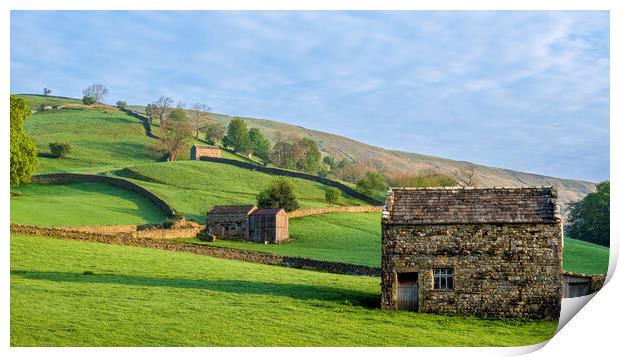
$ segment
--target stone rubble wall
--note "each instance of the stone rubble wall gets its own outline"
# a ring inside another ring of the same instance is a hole
[[[419,311],[427,313],[441,313],[499,317],[518,317],[558,319],[563,291],[561,225],[557,224],[462,224],[440,225],[384,225],[382,235],[382,308],[397,309],[397,273],[418,272],[419,295]],[[454,275],[454,290],[436,290],[433,285],[433,272],[434,268],[452,268]]]
[[[232,259],[255,263],[279,266],[300,269],[320,271],[339,274],[365,276],[381,276],[378,268],[361,265],[333,262],[329,262],[310,259],[283,256],[271,253],[250,251],[239,249],[213,246],[209,245],[174,242],[168,240],[148,239],[135,237],[130,233],[103,234],[99,233],[68,231],[55,228],[16,224],[11,224],[11,232],[16,233],[34,235],[62,239],[67,239],[121,245],[143,247],[189,253],[227,259]]]
[[[313,208],[303,209],[294,211],[288,213],[289,218],[295,218],[307,216],[312,215],[328,213],[335,212],[349,212],[362,213],[377,212],[381,212],[384,206],[342,206],[340,207],[335,207]]]

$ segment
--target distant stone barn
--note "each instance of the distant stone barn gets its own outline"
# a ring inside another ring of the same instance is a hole
[[[216,206],[206,214],[206,223],[205,234],[220,239],[238,240],[264,243],[279,243],[288,239],[288,215],[283,209],[259,208],[253,205],[232,205],[228,206]]]
[[[563,288],[562,263],[562,228],[556,187],[541,188],[425,189],[394,188],[388,191],[382,219],[382,285],[381,306],[386,309],[417,311],[427,313],[447,313],[499,317],[519,317],[557,319],[559,315]]]
[[[248,217],[250,213],[257,209],[255,205],[229,205],[225,206],[216,206],[206,214],[206,231],[207,235],[214,236],[220,239],[243,240],[248,240]]]
[[[262,243],[266,242],[273,243],[279,243],[288,239],[288,214],[282,208],[259,208],[251,213],[248,218],[249,241]]]
[[[190,160],[200,160],[201,157],[217,157],[217,158],[221,157],[221,150],[219,147],[211,145],[192,145],[190,152]]]

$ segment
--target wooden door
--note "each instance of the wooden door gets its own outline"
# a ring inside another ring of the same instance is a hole
[[[398,273],[398,298],[397,302],[398,310],[414,311],[418,311],[418,293],[419,289],[418,282],[418,273]]]

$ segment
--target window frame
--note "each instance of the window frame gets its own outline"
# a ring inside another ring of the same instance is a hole
[[[454,276],[454,268],[448,267],[442,267],[440,268],[433,268],[433,290],[448,291],[455,291]],[[439,284],[436,283],[439,282]]]

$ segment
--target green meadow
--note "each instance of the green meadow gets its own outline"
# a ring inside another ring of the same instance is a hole
[[[159,208],[142,196],[132,191],[101,183],[77,183],[64,185],[32,184],[22,185],[12,190],[10,217],[11,222],[23,224],[33,224],[45,226],[109,225],[124,224],[138,224],[162,222],[165,218],[164,214]]]
[[[383,311],[377,308],[379,293],[379,278],[347,276],[261,265],[168,251],[18,235],[11,236],[10,340],[11,346],[510,346],[540,343],[553,336],[557,322],[482,319],[472,317],[431,315],[416,313]]]
[[[179,162],[156,163],[133,166],[126,169],[108,173],[129,179],[153,192],[164,199],[178,211],[190,218],[204,224],[205,213],[215,205],[236,204],[252,204],[256,202],[256,197],[259,192],[268,186],[273,179],[272,175],[220,163],[197,161],[177,161]],[[301,208],[320,207],[328,206],[324,196],[327,186],[316,182],[302,179],[291,178]],[[343,194],[336,205],[363,205],[367,203]]]

